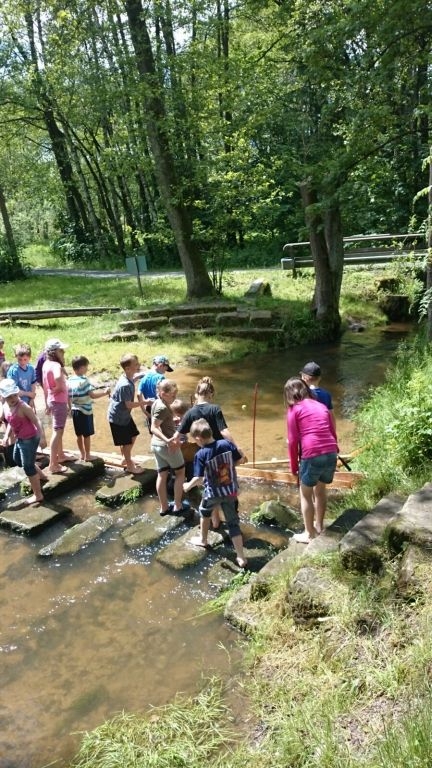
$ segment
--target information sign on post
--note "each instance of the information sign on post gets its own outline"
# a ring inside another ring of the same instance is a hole
[[[147,266],[146,259],[145,255],[134,255],[136,256],[127,257],[125,260],[125,264],[127,272],[132,275],[137,277],[138,284],[141,298],[143,297],[143,291],[140,276],[147,271]]]

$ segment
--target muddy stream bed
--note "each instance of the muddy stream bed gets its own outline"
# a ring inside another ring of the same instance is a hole
[[[121,710],[139,712],[169,702],[177,692],[195,693],[204,678],[215,674],[227,680],[234,691],[241,673],[243,639],[217,615],[199,615],[200,608],[213,593],[206,580],[207,562],[216,560],[214,553],[194,571],[176,574],[154,561],[154,549],[127,550],[120,536],[121,524],[109,530],[102,538],[72,557],[39,559],[38,550],[61,535],[68,523],[64,519],[32,539],[0,530],[1,629],[0,634],[0,768],[41,768],[46,764],[64,766],[76,751],[82,731],[89,730]],[[384,379],[385,371],[406,328],[390,326],[386,330],[346,334],[338,344],[280,350],[219,367],[179,368],[170,376],[178,382],[180,396],[189,399],[201,375],[212,375],[227,422],[239,446],[258,460],[286,457],[286,440],[282,389],[286,378],[297,373],[304,362],[315,359],[325,371],[322,383],[333,395],[341,453],[350,451],[353,427],[350,419],[361,398]],[[240,502],[242,516],[265,499],[278,496],[297,506],[296,494],[285,489],[242,483]],[[95,451],[113,452],[106,416],[106,400],[95,401],[96,434],[92,446]],[[68,504],[81,520],[95,513],[94,487],[58,499]],[[136,445],[136,454],[149,454],[149,435],[137,416],[141,432]],[[136,501],[135,510],[125,512],[124,526],[131,513],[159,505],[155,496]],[[65,448],[76,448],[72,426],[69,421],[65,433]],[[255,438],[253,446],[254,389],[257,383]]]

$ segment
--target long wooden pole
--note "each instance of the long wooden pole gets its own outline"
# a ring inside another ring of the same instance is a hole
[[[256,383],[254,388],[253,401],[253,419],[252,442],[252,466],[255,467],[255,463],[256,435],[256,417],[257,401],[258,387],[258,383]]]

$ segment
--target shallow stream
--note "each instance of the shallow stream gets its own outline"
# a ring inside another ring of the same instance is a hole
[[[233,689],[241,672],[241,637],[227,626],[219,615],[199,616],[199,609],[211,593],[206,580],[207,559],[197,570],[183,574],[173,573],[154,561],[152,549],[126,551],[117,525],[98,541],[71,558],[39,559],[36,552],[43,546],[58,537],[73,520],[65,520],[32,539],[0,531],[0,583],[1,587],[0,676],[0,768],[40,768],[46,764],[65,765],[78,746],[81,731],[90,730],[119,711],[141,711],[170,701],[177,692],[195,693],[203,677],[217,674],[230,681]],[[391,326],[384,331],[346,334],[340,343],[273,352],[217,368],[179,368],[173,373],[182,397],[189,399],[200,376],[209,374],[214,378],[217,396],[237,443],[255,460],[286,457],[286,439],[282,390],[285,380],[310,359],[320,363],[324,370],[323,385],[333,394],[341,452],[350,451],[353,412],[366,392],[383,381],[386,369],[400,339],[407,334],[407,328]],[[296,504],[296,495],[287,491],[242,484],[241,509],[244,515],[261,500],[278,494]],[[113,450],[105,416],[106,400],[95,401],[96,432],[92,449],[107,452]],[[81,520],[95,512],[94,489],[88,489],[63,499]],[[123,524],[140,509],[157,505],[156,498],[147,497],[125,511]],[[136,447],[137,454],[149,454],[149,436],[143,425]],[[66,448],[75,448],[71,423],[65,434]],[[255,384],[257,388],[254,441],[253,435]]]

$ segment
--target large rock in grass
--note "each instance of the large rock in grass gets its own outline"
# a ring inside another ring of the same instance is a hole
[[[250,600],[251,594],[250,584],[246,584],[238,589],[227,602],[224,611],[224,617],[234,627],[249,636],[253,635],[255,631],[259,628],[262,616],[262,610],[261,603]]]
[[[271,590],[273,582],[281,578],[286,577],[292,572],[293,564],[303,553],[305,546],[292,539],[289,542],[288,547],[277,554],[257,573],[252,576],[250,583],[250,598],[254,601],[258,601],[266,597]]]
[[[399,595],[408,600],[427,599],[429,603],[432,596],[432,550],[423,548],[410,544],[406,548],[399,565],[399,571],[397,581],[397,591]]]
[[[285,604],[281,610],[290,612],[297,624],[310,626],[330,615],[335,611],[337,599],[342,594],[346,596],[347,589],[339,582],[331,578],[317,567],[304,566],[298,570],[285,595]]]
[[[349,570],[378,572],[382,567],[384,558],[386,554],[386,529],[393,521],[404,505],[404,499],[396,494],[390,494],[385,497],[344,536],[340,543],[340,555],[343,566]]]
[[[39,550],[38,555],[44,557],[48,556],[71,555],[76,553],[98,538],[113,525],[113,520],[112,516],[105,514],[90,516],[84,523],[80,523],[67,530],[63,535],[53,542]]]
[[[157,561],[175,570],[182,570],[196,565],[209,556],[213,548],[221,544],[223,540],[222,535],[216,532],[209,531],[208,538],[209,547],[208,549],[191,544],[190,539],[194,536],[199,536],[199,527],[195,527],[159,551],[156,556]]]
[[[428,549],[432,549],[432,483],[428,483],[423,488],[409,496],[399,514],[396,515],[389,525],[387,533],[388,537],[388,545],[392,553],[396,554],[400,553],[406,544],[409,543]]]

